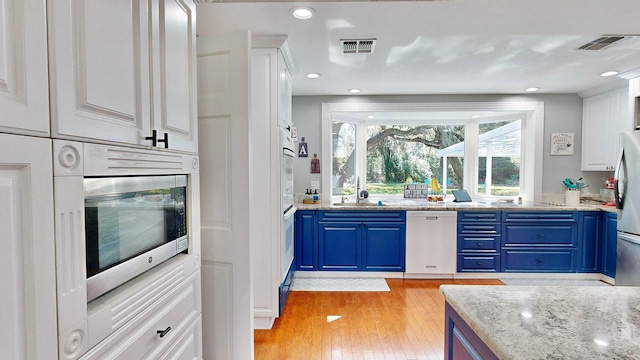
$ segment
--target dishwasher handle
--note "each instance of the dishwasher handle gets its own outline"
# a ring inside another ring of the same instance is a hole
[[[428,220],[438,220],[438,216],[425,216],[425,219]]]

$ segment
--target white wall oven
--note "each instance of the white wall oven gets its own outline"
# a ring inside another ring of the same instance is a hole
[[[188,249],[187,226],[187,206],[186,201],[187,175],[166,175],[158,176],[103,177],[84,179],[85,240],[86,246],[87,294],[90,301],[179,253]]]

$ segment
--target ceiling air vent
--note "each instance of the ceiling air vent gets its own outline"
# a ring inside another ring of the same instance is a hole
[[[602,50],[613,45],[618,43],[621,41],[635,37],[636,35],[603,35],[603,36],[579,47],[577,50]]]
[[[341,39],[340,42],[343,53],[346,54],[365,53],[370,54],[374,52],[376,44],[377,39]]]

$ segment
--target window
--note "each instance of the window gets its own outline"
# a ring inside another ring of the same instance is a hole
[[[419,188],[451,194],[451,190],[465,188],[474,196],[520,196],[533,202],[533,184],[522,175],[533,171],[536,164],[535,157],[520,155],[525,153],[521,138],[533,138],[529,146],[534,149],[541,144],[536,127],[540,118],[536,115],[537,103],[524,103],[506,110],[499,109],[501,103],[489,103],[496,106],[497,110],[486,110],[487,106],[480,106],[480,110],[470,110],[469,106],[478,106],[478,103],[450,103],[446,112],[428,109],[435,104],[407,104],[413,106],[424,106],[427,111],[403,110],[404,104],[323,104],[323,161],[331,161],[330,183],[323,177],[323,193],[333,195],[333,200],[325,197],[325,201],[339,200],[341,196],[355,194],[356,181],[360,181],[361,188],[366,188],[373,199],[383,199],[387,197],[403,198],[405,183],[424,184]],[[440,189],[432,189],[431,178],[437,179]],[[525,132],[527,122],[535,131]],[[326,140],[329,126],[331,130],[330,142]],[[376,111],[361,111],[367,107],[373,107]],[[393,108],[383,112],[380,105]]]

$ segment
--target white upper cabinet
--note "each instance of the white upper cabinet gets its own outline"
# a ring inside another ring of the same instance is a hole
[[[582,162],[581,167],[582,171],[613,171],[619,151],[619,132],[633,130],[632,119],[629,113],[629,95],[627,88],[622,88],[583,99],[582,138]]]
[[[60,0],[49,2],[51,110],[52,136],[56,138],[85,139],[139,146],[150,146],[197,153],[197,139],[195,97],[195,6],[192,1],[170,0],[145,1],[141,0],[83,1]]]
[[[283,54],[283,50],[279,50],[278,53],[278,108],[278,124],[283,130],[292,125],[292,81],[288,65]],[[288,49],[285,46],[284,49]]]
[[[49,136],[49,106],[47,56],[46,8],[45,1],[31,0],[9,0],[0,2],[0,107],[2,111],[0,118],[0,132],[41,136],[45,137]]]

